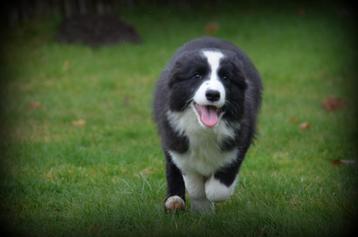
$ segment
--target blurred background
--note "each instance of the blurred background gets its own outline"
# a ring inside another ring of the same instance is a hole
[[[201,1],[141,0],[111,1],[61,0],[45,1],[36,0],[2,2],[1,14],[0,149],[1,164],[0,197],[0,220],[2,236],[168,236],[238,236],[347,236],[355,232],[357,190],[356,51],[356,11],[349,2],[303,1]],[[151,104],[155,83],[165,65],[178,47],[189,40],[202,36],[213,36],[231,41],[247,53],[261,74],[264,86],[263,104],[259,119],[257,140],[248,153],[240,172],[240,180],[234,195],[228,202],[218,204],[216,214],[206,216],[194,215],[189,212],[172,215],[164,214],[162,205],[166,188],[160,144],[152,118]]]

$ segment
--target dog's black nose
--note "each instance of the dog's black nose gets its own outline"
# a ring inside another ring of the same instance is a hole
[[[216,90],[207,90],[205,96],[206,94],[206,97],[209,101],[214,102],[219,100],[220,98],[220,92]]]

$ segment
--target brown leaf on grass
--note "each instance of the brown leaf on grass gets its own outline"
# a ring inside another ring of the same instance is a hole
[[[40,102],[36,101],[31,101],[29,105],[30,109],[34,110],[39,109],[43,106],[42,105]]]
[[[329,96],[323,100],[321,104],[322,106],[327,112],[332,112],[341,109],[345,107],[345,103],[342,98],[332,97],[334,96]]]
[[[349,160],[335,159],[336,160],[332,160],[331,163],[334,165],[355,165],[356,163],[356,161],[354,160]]]
[[[213,35],[217,33],[220,27],[220,25],[216,22],[210,22],[206,24],[205,29],[205,33],[208,35]]]
[[[300,129],[302,130],[306,130],[310,128],[311,127],[310,123],[306,122],[302,122],[299,126]]]
[[[84,127],[86,124],[86,120],[85,120],[81,118],[81,119],[76,120],[72,121],[72,125],[76,127]]]
[[[297,124],[299,123],[299,121],[298,117],[294,116],[289,118],[290,123]]]

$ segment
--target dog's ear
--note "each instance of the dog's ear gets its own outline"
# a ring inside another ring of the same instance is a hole
[[[187,68],[191,63],[193,59],[193,53],[191,52],[185,52],[185,53],[181,55],[176,58],[174,63],[173,64],[169,69],[169,88],[172,88],[175,83],[176,82],[182,80],[186,80],[184,79],[188,76],[187,74],[189,69]]]
[[[232,62],[234,69],[234,83],[241,89],[245,90],[247,87],[247,81],[248,79],[246,75],[244,65],[243,60],[236,55],[233,58]]]
[[[177,60],[171,68],[170,67],[168,78],[169,78],[169,82],[168,85],[171,89],[180,76],[182,72],[183,68],[182,62],[179,60]]]

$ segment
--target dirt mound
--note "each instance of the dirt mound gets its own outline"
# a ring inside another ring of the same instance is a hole
[[[71,43],[82,43],[94,47],[113,44],[123,42],[127,42],[138,43],[142,40],[139,35],[134,28],[134,27],[124,22],[117,17],[113,15],[78,15],[68,18],[64,19],[58,28],[58,32],[56,37],[60,42]]]

